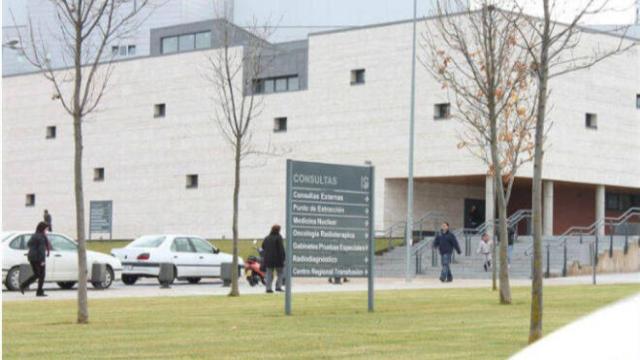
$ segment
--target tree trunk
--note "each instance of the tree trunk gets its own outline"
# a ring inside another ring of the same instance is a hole
[[[536,123],[533,179],[532,188],[532,212],[533,234],[533,259],[531,305],[529,343],[532,343],[542,337],[543,300],[542,245],[542,177],[544,129],[548,90],[548,59],[550,35],[550,23],[549,0],[543,0],[544,12],[544,26],[541,44],[541,52],[538,67],[539,86],[538,91],[538,105]]]
[[[229,296],[239,296],[238,277],[239,277],[238,270],[238,211],[239,203],[240,181],[241,150],[242,142],[242,137],[236,137],[235,156],[235,176],[234,183],[233,206],[233,222],[232,226],[233,238],[233,251],[231,289]]]
[[[82,110],[80,101],[82,82],[82,25],[78,20],[75,25],[75,48],[74,61],[75,71],[73,101],[74,154],[74,185],[76,216],[76,229],[78,248],[78,306],[77,323],[81,324],[85,324],[89,322],[87,291],[87,270],[86,247],[84,201],[82,167],[83,151],[82,122]],[[78,17],[82,13],[78,5]]]
[[[499,253],[500,271],[499,277],[500,293],[500,304],[511,304],[512,302],[509,276],[508,259],[507,254],[508,242],[507,219],[507,205],[505,200],[504,189],[501,178],[496,177],[497,190],[496,194],[498,199],[498,227],[500,243]]]

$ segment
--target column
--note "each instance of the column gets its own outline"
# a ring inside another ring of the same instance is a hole
[[[491,239],[494,234],[495,214],[495,199],[494,178],[491,176],[487,176],[485,183],[485,221],[488,225],[487,228],[487,232]]]
[[[596,207],[595,212],[596,216],[594,221],[602,221],[605,217],[605,185],[597,185],[596,190],[596,194],[595,205]],[[604,222],[599,224],[597,229],[596,234],[600,236],[605,236],[605,226]]]
[[[545,180],[543,183],[543,234],[546,236],[553,236],[554,205],[554,185],[553,181]]]

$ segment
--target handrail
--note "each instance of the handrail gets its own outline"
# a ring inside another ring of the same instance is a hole
[[[393,237],[393,233],[399,229],[406,234],[407,224],[406,220],[401,220],[389,226],[389,227],[382,231],[383,237],[388,238],[388,244],[387,249],[393,249],[392,243]],[[444,219],[444,215],[438,211],[428,211],[419,218],[413,221],[414,229],[416,228],[415,224],[419,224],[421,228],[423,226],[421,225],[430,220],[435,220]]]

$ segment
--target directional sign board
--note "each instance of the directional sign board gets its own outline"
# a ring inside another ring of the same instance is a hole
[[[373,260],[373,193],[374,187],[373,166],[350,166],[296,161],[288,160],[287,167],[287,267],[288,280],[292,277],[368,277],[372,280]]]
[[[109,237],[111,240],[112,228],[113,201],[90,201],[90,215],[89,238],[91,238],[91,233],[109,234]]]

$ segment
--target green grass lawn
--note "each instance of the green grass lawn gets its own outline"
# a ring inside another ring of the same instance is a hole
[[[526,345],[529,325],[529,288],[513,288],[514,304],[510,306],[498,305],[496,293],[488,289],[450,289],[377,292],[376,313],[371,314],[366,312],[366,293],[328,293],[295,295],[293,305],[294,316],[283,316],[283,298],[281,294],[243,296],[239,298],[215,297],[141,298],[100,300],[90,300],[90,325],[74,325],[76,301],[15,302],[3,303],[3,356],[7,359],[165,358],[170,359],[202,358],[213,359],[240,358],[257,359],[380,358],[407,359],[504,359]],[[545,287],[544,329],[547,333],[601,306],[640,291],[639,285]]]
[[[93,240],[87,242],[88,249],[109,254],[112,248],[117,248],[126,246],[131,240],[103,240],[101,241]],[[255,248],[254,250],[253,240],[239,240],[239,256],[245,259],[250,255],[257,255]],[[223,240],[209,240],[213,244],[223,252],[232,253],[232,240],[227,239]],[[376,244],[375,251],[378,252],[387,248],[389,243],[388,239],[376,239]],[[399,246],[404,243],[404,239],[392,239],[392,246]],[[258,247],[261,243],[261,240],[258,241]]]

